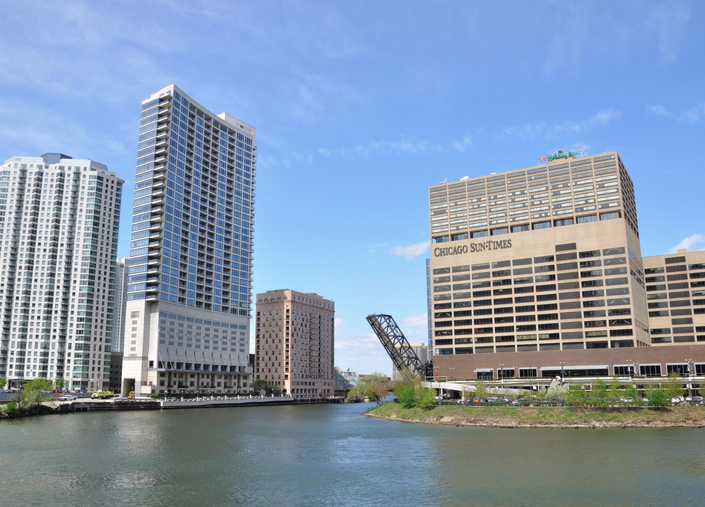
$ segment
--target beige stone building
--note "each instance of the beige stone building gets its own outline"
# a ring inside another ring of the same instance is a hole
[[[616,152],[588,158],[556,160],[541,166],[435,186],[429,189],[435,355],[649,346],[644,280],[632,182]]]
[[[705,251],[691,252],[680,250],[675,254],[650,257],[645,257],[643,261],[645,272],[646,292],[651,340],[652,345],[671,345],[700,342],[705,342]]]
[[[632,180],[616,152],[580,158],[559,152],[554,160],[538,166],[429,187],[434,365],[441,375],[451,373],[471,378],[505,370],[528,376],[570,368],[583,373],[616,374],[635,368],[639,361],[654,361],[653,366],[641,365],[646,373],[691,370],[690,360],[697,371],[705,366],[705,347],[698,346],[699,341],[705,342],[705,252],[695,252],[642,258]],[[652,346],[688,344],[687,348],[641,354],[611,349],[661,348]]]
[[[257,295],[256,311],[255,378],[265,380],[271,385],[280,387],[283,393],[297,397],[326,396],[334,396],[334,325],[335,309],[334,302],[326,299],[314,293],[303,293],[286,289],[269,291]]]
[[[423,343],[409,343],[409,345],[423,364],[429,361],[428,346]],[[392,363],[392,380],[403,380],[403,376],[402,376],[394,363]],[[399,345],[396,346],[399,348]]]

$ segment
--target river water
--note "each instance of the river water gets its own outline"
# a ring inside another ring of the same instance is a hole
[[[463,428],[404,423],[360,417],[367,405],[354,404],[129,412],[74,413],[0,422],[0,505],[5,506],[342,506],[446,506],[578,506],[611,505],[620,506],[705,505],[705,429],[563,430]]]

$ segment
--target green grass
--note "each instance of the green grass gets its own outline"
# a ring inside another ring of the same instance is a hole
[[[443,418],[451,418],[441,422],[462,423],[482,423],[503,425],[526,424],[553,424],[564,425],[587,424],[606,422],[612,424],[640,424],[657,422],[670,423],[693,421],[705,424],[705,407],[673,407],[661,409],[645,408],[533,407],[476,407],[459,405],[455,406],[444,405],[428,410],[422,410],[418,407],[407,409],[395,403],[388,403],[369,411],[375,415],[419,422],[439,422]]]

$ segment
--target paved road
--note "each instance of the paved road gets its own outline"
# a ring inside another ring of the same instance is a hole
[[[18,393],[0,392],[0,402],[7,402],[12,401],[16,397]],[[69,393],[81,398],[90,398],[91,393]],[[48,393],[47,395],[51,397],[58,398],[63,393]]]

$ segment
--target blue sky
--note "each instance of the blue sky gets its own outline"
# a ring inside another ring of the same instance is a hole
[[[214,113],[227,112],[257,127],[258,157],[254,270],[254,291],[282,288],[316,292],[337,302],[336,364],[360,372],[391,372],[391,364],[364,319],[369,313],[392,313],[411,341],[426,341],[425,260],[428,253],[427,187],[444,181],[531,166],[541,156],[559,149],[582,150],[587,154],[618,150],[635,184],[643,255],[663,254],[679,245],[694,250],[705,248],[703,216],[705,105],[705,4],[696,1],[490,2],[188,2],[156,1],[144,2],[3,2],[0,44],[0,159],[56,151],[103,162],[125,179],[119,257],[128,254],[140,101],[172,82]]]

